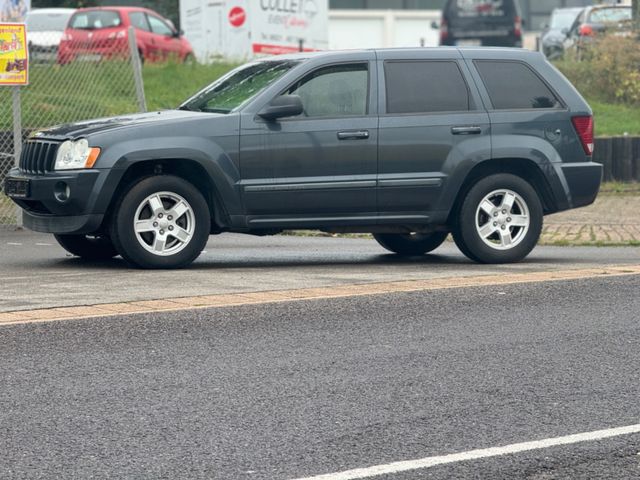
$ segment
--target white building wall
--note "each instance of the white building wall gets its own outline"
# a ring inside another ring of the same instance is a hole
[[[439,23],[441,15],[439,10],[339,10],[329,10],[329,49],[336,49],[404,47],[437,46],[439,39],[439,30],[432,27],[434,22]]]

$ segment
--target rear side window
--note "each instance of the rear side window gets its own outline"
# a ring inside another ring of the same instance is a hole
[[[466,83],[458,66],[455,61],[391,61],[385,62],[386,102],[386,110],[388,114],[427,113],[461,111],[469,110],[469,93]]]
[[[562,105],[551,90],[531,68],[521,62],[495,61],[482,61],[473,62],[477,69],[489,94],[493,108],[497,110],[562,108]]]
[[[119,13],[115,11],[103,10],[96,10],[92,11],[77,12],[72,18],[68,27],[75,29],[86,29],[91,30],[117,27],[121,25],[121,19]]]

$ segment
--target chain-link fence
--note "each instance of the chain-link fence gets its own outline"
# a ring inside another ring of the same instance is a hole
[[[118,30],[101,25],[87,25],[86,29],[76,30],[73,37],[62,32],[28,32],[29,54],[29,85],[20,89],[21,125],[18,126],[23,140],[36,130],[59,124],[144,110],[145,105],[140,63],[133,30]],[[14,142],[13,101],[13,87],[0,87],[0,186],[7,173],[17,162]],[[9,199],[0,192],[0,228],[16,225],[16,208]]]

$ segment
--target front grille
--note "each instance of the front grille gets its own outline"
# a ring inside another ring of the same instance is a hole
[[[21,154],[19,168],[22,172],[30,174],[43,174],[53,170],[57,151],[60,143],[42,140],[30,140],[25,143]]]

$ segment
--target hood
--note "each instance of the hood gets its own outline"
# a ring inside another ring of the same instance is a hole
[[[62,31],[40,31],[28,32],[28,43],[36,46],[47,47],[55,47],[59,45],[62,37],[63,33]]]
[[[559,30],[549,30],[543,35],[541,40],[543,45],[549,45],[562,44],[567,37],[567,35],[563,33]]]
[[[207,113],[178,110],[166,110],[152,112],[135,114],[113,117],[109,117],[59,125],[38,131],[34,136],[39,138],[72,139],[88,136],[89,135],[132,126],[157,125],[175,122],[182,122],[188,120],[201,118],[205,117],[210,118],[217,116],[224,116],[223,114]]]

